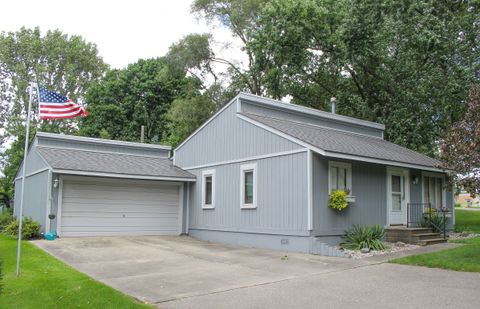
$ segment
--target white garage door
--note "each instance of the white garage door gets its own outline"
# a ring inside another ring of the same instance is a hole
[[[77,179],[65,179],[63,183],[63,193],[61,211],[61,236],[98,236],[129,235],[170,235],[179,234],[179,189],[178,185],[159,182],[147,181],[111,180],[92,178],[81,178]]]

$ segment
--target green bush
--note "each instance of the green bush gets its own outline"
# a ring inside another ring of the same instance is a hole
[[[333,209],[340,211],[346,208],[347,208],[348,204],[347,199],[347,192],[343,190],[335,190],[334,192],[333,190],[329,196],[329,207]]]
[[[443,218],[443,214],[436,212],[432,211],[431,217],[429,217],[428,213],[425,213],[423,217],[419,223],[420,227],[428,228],[432,228],[433,232],[439,233],[442,233],[443,226],[448,222],[448,218]]]
[[[14,218],[12,214],[8,211],[5,212],[1,214],[0,215],[0,232],[2,232],[6,227],[8,225],[13,221],[14,221]]]
[[[386,248],[383,242],[383,238],[385,233],[384,228],[380,225],[374,225],[370,226],[366,225],[353,225],[352,228],[346,231],[343,237],[343,241],[340,245],[344,248],[352,250],[360,250],[364,248],[367,248],[371,250],[382,250]]]
[[[40,234],[40,223],[39,223],[35,221],[30,217],[25,217],[23,218],[22,227],[22,239],[26,240],[31,239],[38,238]],[[15,220],[10,223],[10,224],[6,226],[5,231],[5,233],[9,235],[18,237],[18,231],[19,221],[20,220],[16,219]]]

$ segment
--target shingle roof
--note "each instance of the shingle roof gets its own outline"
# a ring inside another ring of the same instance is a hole
[[[53,169],[64,170],[87,172],[104,173],[127,175],[155,177],[195,179],[194,175],[176,166],[167,158],[126,154],[120,153],[111,153],[52,147],[38,146],[36,148],[38,152],[47,162]]]
[[[361,157],[377,159],[437,168],[442,162],[414,151],[379,138],[328,128],[286,120],[246,113],[242,115],[261,123],[281,132],[311,145],[324,151],[334,153],[352,155]]]

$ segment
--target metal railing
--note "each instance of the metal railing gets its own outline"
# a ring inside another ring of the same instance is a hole
[[[429,227],[436,232],[442,234],[444,239],[446,239],[446,231],[447,213],[450,211],[446,208],[439,209],[432,207],[430,203],[407,203],[407,227]]]

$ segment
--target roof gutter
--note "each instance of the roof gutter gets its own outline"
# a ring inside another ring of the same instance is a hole
[[[59,174],[71,175],[86,176],[100,177],[115,178],[134,179],[145,180],[171,181],[180,182],[196,182],[196,178],[188,177],[177,177],[155,176],[141,175],[125,174],[107,173],[99,172],[81,171],[75,170],[57,169],[53,169],[53,172]]]

